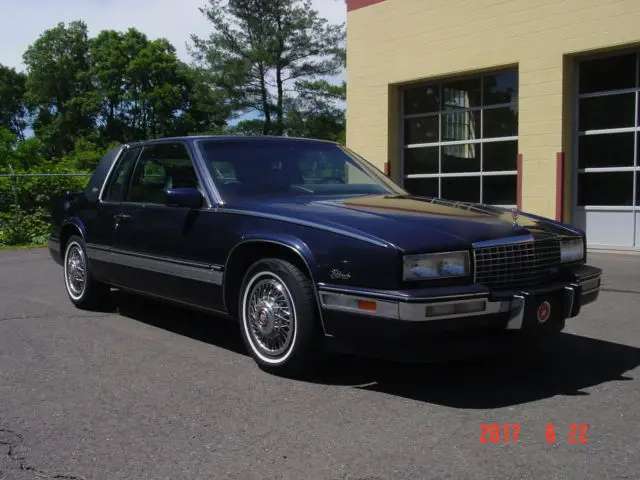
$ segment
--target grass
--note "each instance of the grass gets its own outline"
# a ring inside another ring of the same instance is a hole
[[[35,244],[31,245],[0,245],[0,250],[19,250],[30,249],[43,248],[47,247],[47,244]]]

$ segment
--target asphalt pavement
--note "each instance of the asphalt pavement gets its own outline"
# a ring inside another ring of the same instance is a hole
[[[570,320],[566,333],[542,350],[520,355],[513,351],[488,361],[429,365],[404,365],[347,357],[337,358],[311,381],[287,380],[261,372],[244,351],[236,324],[123,294],[116,298],[117,312],[94,313],[75,310],[63,290],[62,268],[53,263],[45,250],[0,251],[0,479],[222,479],[255,480],[546,479],[636,479],[640,472],[640,256],[589,253],[590,262],[606,269],[605,286],[598,302],[585,308],[579,317]]]

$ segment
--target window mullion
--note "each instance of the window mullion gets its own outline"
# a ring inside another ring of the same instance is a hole
[[[442,180],[441,176],[442,172],[442,131],[444,127],[443,124],[443,111],[444,103],[442,83],[440,83],[438,87],[439,89],[439,108],[438,119],[439,123],[438,134],[438,175],[439,173],[438,182],[438,198],[442,198]]]
[[[480,107],[481,105],[480,114],[480,137],[481,141],[480,146],[480,168],[479,166],[480,174],[480,198],[479,200],[482,204],[484,200],[484,192],[483,169],[483,145],[482,141],[484,138],[484,88],[485,76],[481,76],[481,90],[480,94],[481,98]]]

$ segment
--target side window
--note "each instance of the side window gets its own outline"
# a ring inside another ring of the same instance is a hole
[[[196,173],[185,145],[181,143],[161,143],[145,147],[136,165],[127,197],[128,201],[140,203],[155,203],[160,204],[164,203],[164,191],[173,188],[200,188]]]
[[[118,202],[123,201],[126,194],[126,187],[136,159],[140,151],[140,147],[132,147],[134,148],[127,149],[113,171],[109,179],[102,198],[103,201]]]

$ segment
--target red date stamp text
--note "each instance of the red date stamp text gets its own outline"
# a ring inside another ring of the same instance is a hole
[[[510,424],[500,424],[495,423],[491,424],[481,424],[480,443],[517,443],[520,431],[520,425],[516,423]],[[558,441],[566,440],[570,443],[575,444],[580,443],[584,444],[588,443],[587,433],[589,428],[587,424],[570,424],[567,429],[558,428],[555,424],[551,423],[546,426],[545,433],[545,438],[547,443],[554,443]]]

